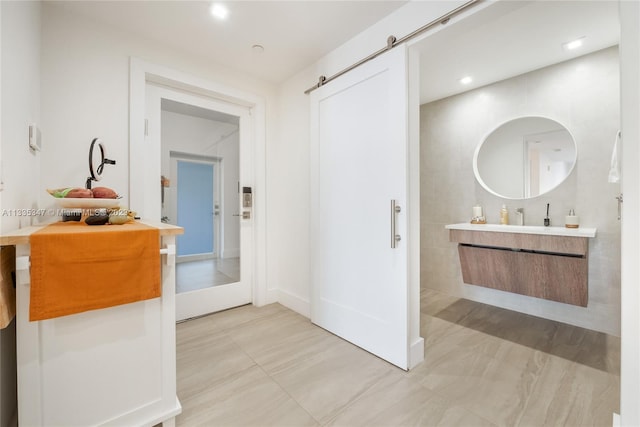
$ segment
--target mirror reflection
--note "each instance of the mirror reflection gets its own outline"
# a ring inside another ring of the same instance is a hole
[[[170,100],[162,99],[161,111],[162,176],[160,182],[163,221],[183,227],[185,233],[177,237],[176,293],[197,291],[215,286],[224,285],[240,281],[240,259],[239,174],[239,117]]]
[[[557,187],[569,176],[575,165],[577,154],[575,142],[568,130],[558,122],[544,117],[522,117],[502,124],[489,134],[479,145],[474,156],[474,172],[477,180],[485,189],[495,195],[509,199],[523,199],[532,198],[546,193]]]

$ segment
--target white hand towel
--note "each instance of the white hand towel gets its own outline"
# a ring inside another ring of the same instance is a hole
[[[620,180],[620,170],[619,166],[618,159],[619,146],[621,145],[620,141],[621,137],[621,131],[617,131],[616,137],[612,154],[611,161],[610,172],[609,170],[608,181],[610,183],[618,183]]]

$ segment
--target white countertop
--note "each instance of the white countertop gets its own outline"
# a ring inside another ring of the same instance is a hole
[[[512,225],[490,224],[480,224],[461,223],[457,224],[450,224],[445,226],[446,229],[493,232],[512,233],[529,234],[548,235],[572,237],[577,237],[594,238],[596,235],[596,228],[585,228],[581,227],[573,229],[564,227],[542,226],[526,226]]]

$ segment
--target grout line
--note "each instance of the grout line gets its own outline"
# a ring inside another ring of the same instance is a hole
[[[236,341],[232,335],[229,335],[229,337],[241,350],[246,356],[250,358],[254,365],[260,369],[271,382],[272,382],[290,398],[300,408],[306,413],[319,425],[321,425],[319,420],[317,419],[288,392],[274,377],[265,370],[265,368],[248,353],[241,344]],[[270,318],[273,316],[271,315],[261,318],[261,320],[265,320]]]
[[[254,360],[256,364],[269,379],[271,381],[281,390],[300,408],[306,413],[319,425],[321,425],[320,420],[316,419],[301,403],[290,394],[286,388],[282,385],[274,378],[258,363]]]

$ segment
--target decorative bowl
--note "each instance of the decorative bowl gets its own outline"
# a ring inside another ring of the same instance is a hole
[[[118,207],[122,204],[120,199],[92,198],[55,198],[56,202],[61,208],[70,209],[90,209],[113,208]]]

